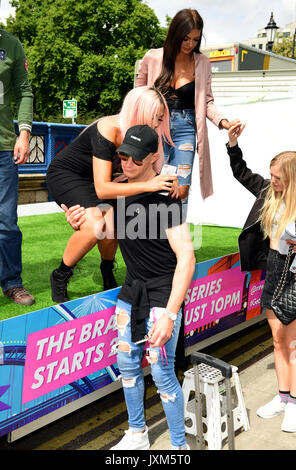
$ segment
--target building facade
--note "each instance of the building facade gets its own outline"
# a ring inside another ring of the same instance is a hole
[[[251,38],[243,41],[243,43],[247,44],[253,47],[263,50],[267,50],[267,41],[268,43],[266,30],[267,29],[263,28],[259,30],[258,29],[257,35],[255,38]],[[280,41],[283,39],[292,38],[293,38],[295,33],[296,27],[296,21],[289,23],[283,27],[280,27],[277,31],[275,42]]]

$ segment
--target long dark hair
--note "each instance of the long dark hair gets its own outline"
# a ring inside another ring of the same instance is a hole
[[[180,51],[181,45],[185,37],[194,29],[200,30],[200,36],[194,51],[196,53],[200,53],[200,48],[203,30],[203,20],[197,11],[192,9],[184,9],[179,11],[172,20],[168,30],[167,36],[164,44],[162,69],[160,75],[156,80],[154,85],[164,94],[167,90],[171,82],[173,76],[175,65],[176,56]]]

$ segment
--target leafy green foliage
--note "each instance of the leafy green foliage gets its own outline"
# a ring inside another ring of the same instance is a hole
[[[274,44],[273,47],[272,52],[279,55],[290,58],[296,58],[296,44],[295,47],[295,52],[294,50],[295,57],[293,57],[293,39],[294,38],[291,37],[287,38],[280,38],[280,42],[278,39]]]
[[[15,0],[11,3],[16,9],[15,18],[8,18],[6,29],[16,35],[21,41],[28,57],[30,78],[35,98],[35,120],[47,120],[49,116],[61,115],[63,99],[77,98],[79,115],[99,116],[116,113],[120,108],[124,96],[133,86],[135,60],[142,58],[149,48],[162,46],[166,33],[166,28],[162,28],[154,12],[139,0]]]

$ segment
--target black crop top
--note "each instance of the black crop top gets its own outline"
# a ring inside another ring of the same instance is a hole
[[[169,109],[194,109],[195,105],[194,101],[195,93],[195,83],[196,82],[192,81],[176,89],[170,86],[167,91],[165,95],[166,99]]]

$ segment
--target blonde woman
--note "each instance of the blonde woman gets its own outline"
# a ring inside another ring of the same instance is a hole
[[[256,201],[250,213],[243,229],[239,237],[239,246],[241,258],[241,270],[250,270],[266,268],[266,276],[260,304],[266,311],[266,316],[272,332],[274,345],[274,358],[279,392],[270,402],[260,407],[256,414],[262,418],[271,418],[278,415],[284,414],[284,419],[281,427],[282,431],[291,432],[296,432],[296,363],[295,359],[296,321],[294,320],[288,325],[284,325],[275,315],[271,307],[271,302],[273,295],[281,276],[286,256],[279,253],[279,240],[287,225],[296,220],[296,151],[286,151],[279,154],[272,159],[270,165],[270,180],[266,180],[262,176],[255,174],[247,167],[237,142],[237,138],[244,128],[234,124],[229,130],[229,142],[227,146],[231,167],[235,178],[256,196]],[[293,240],[288,240],[287,244],[293,244]],[[296,244],[293,251],[296,251]]]

